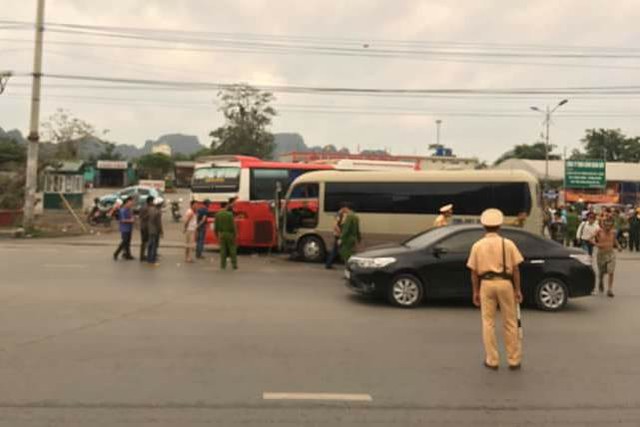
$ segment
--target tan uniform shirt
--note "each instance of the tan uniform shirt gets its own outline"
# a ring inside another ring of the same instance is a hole
[[[440,227],[447,226],[448,224],[448,220],[446,216],[442,214],[440,214],[435,220],[433,226],[436,227]]]
[[[479,276],[491,272],[500,274],[503,270],[503,242],[504,240],[505,268],[507,274],[513,274],[514,268],[524,261],[523,257],[513,241],[507,239],[503,239],[498,233],[487,233],[485,237],[476,242],[472,247],[467,264],[468,268],[475,271]]]

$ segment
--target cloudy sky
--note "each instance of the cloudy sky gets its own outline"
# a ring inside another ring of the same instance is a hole
[[[518,88],[561,88],[550,94],[488,95],[453,94],[412,97],[276,93],[279,114],[272,129],[278,132],[299,132],[309,145],[333,144],[339,147],[389,149],[392,153],[426,154],[428,144],[435,142],[435,120],[442,119],[442,141],[460,156],[474,156],[491,161],[515,144],[533,142],[540,136],[542,118],[529,107],[553,105],[567,96],[569,103],[558,110],[551,127],[552,142],[568,150],[577,147],[586,127],[616,127],[631,135],[640,135],[640,94],[562,94],[565,88],[584,87],[639,86],[640,67],[639,0],[396,0],[179,0],[47,0],[46,23],[82,25],[92,28],[51,27],[45,36],[44,73],[51,74],[183,82],[231,83],[244,82],[260,85],[394,89],[425,89],[500,90]],[[197,135],[206,145],[208,132],[222,123],[214,104],[215,90],[175,90],[165,87],[146,87],[48,78],[44,80],[42,118],[63,107],[100,129],[109,129],[111,140],[138,145],[163,134],[179,132]],[[17,72],[0,99],[0,127],[28,129],[29,77],[17,77],[31,71],[33,28],[13,26],[9,21],[34,21],[36,0],[6,1],[0,13],[0,68]]]

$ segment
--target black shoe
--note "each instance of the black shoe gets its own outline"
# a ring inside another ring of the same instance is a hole
[[[124,259],[127,260],[135,260],[135,257],[131,256],[125,256]]]
[[[331,265],[325,265],[325,269],[330,270],[335,268]]]
[[[496,365],[491,365],[484,361],[483,364],[485,368],[496,371],[500,368]]]
[[[509,366],[509,370],[514,371],[521,370],[521,364],[516,364],[518,365],[511,365]]]
[[[114,261],[117,261],[118,257],[118,254],[114,253],[113,256]]]

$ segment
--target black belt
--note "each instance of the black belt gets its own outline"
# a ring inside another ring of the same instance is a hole
[[[513,278],[513,276],[509,274],[505,273],[502,273],[488,272],[479,276],[481,280],[507,280],[511,281]]]

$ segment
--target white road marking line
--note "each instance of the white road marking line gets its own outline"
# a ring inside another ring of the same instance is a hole
[[[263,392],[263,400],[304,400],[327,401],[351,401],[370,402],[373,400],[370,394],[365,394],[332,393],[310,393],[288,392]]]
[[[48,268],[87,268],[87,266],[86,265],[76,264],[44,264],[43,267]]]

